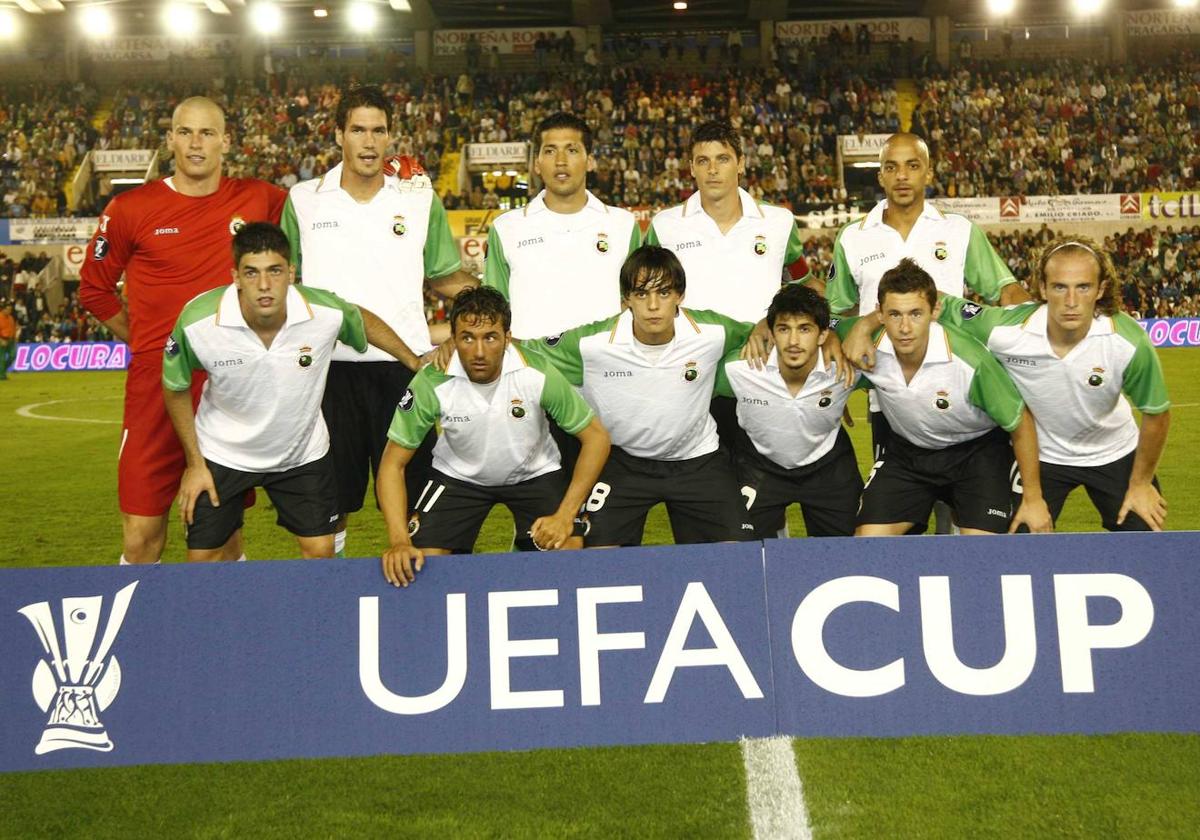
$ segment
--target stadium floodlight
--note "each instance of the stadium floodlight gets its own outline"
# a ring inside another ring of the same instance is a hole
[[[65,11],[65,7],[61,1],[62,0],[40,0],[39,4],[44,11],[53,11],[58,12]]]
[[[359,33],[369,33],[376,28],[378,18],[375,6],[371,3],[358,0],[349,5],[347,12],[348,23],[351,29]]]
[[[392,9],[396,11],[407,12],[411,12],[412,10],[410,0],[389,0],[389,4]]]
[[[673,3],[673,9],[679,11],[683,11],[688,9],[688,3],[683,0],[676,0],[678,1]]]
[[[1016,4],[1015,0],[988,0],[987,7],[990,14],[997,17],[1004,17],[1012,14],[1015,8]]]
[[[89,6],[81,9],[79,16],[79,24],[85,35],[94,38],[103,38],[112,36],[115,30],[115,21],[108,8],[101,6]]]
[[[1198,0],[1174,0],[1174,5],[1179,8],[1194,8],[1197,4]]]
[[[8,40],[16,38],[20,33],[20,23],[17,15],[12,9],[6,8],[0,8],[0,39]]]
[[[31,14],[43,14],[44,10],[33,0],[15,0],[16,4],[24,11]]]
[[[323,7],[315,7],[313,10],[313,16],[316,18],[327,18],[329,14],[328,10]]]
[[[231,11],[222,0],[204,0],[204,4],[209,11],[215,14],[222,15],[230,15]]]
[[[281,29],[283,21],[281,9],[272,2],[259,2],[250,7],[250,15],[253,26],[260,34],[267,35],[277,34]]]
[[[176,1],[167,3],[163,8],[161,18],[164,27],[170,35],[184,37],[195,34],[200,26],[200,19],[197,10],[191,5]]]
[[[1105,4],[1105,0],[1073,0],[1074,9],[1078,14],[1085,15],[1093,15],[1099,13]]]

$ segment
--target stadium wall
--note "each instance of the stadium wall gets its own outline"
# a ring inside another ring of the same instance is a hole
[[[1051,536],[974,539],[965,553],[962,538],[812,539],[568,553],[437,558],[403,591],[386,585],[376,559],[0,570],[0,770],[353,755],[455,752],[610,744],[724,741],[746,736],[893,736],[960,733],[1199,731],[1200,619],[1199,532]]]

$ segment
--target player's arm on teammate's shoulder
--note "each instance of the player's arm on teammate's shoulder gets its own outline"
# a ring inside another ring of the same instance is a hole
[[[873,370],[876,359],[876,347],[875,340],[882,326],[876,311],[860,316],[853,315],[835,316],[829,332],[840,340],[843,357],[846,361],[846,367],[867,371]]]
[[[1018,425],[1010,431],[1014,455],[1021,476],[1022,490],[1021,503],[1011,519],[1009,532],[1013,533],[1024,524],[1032,533],[1048,533],[1053,531],[1053,521],[1041,489],[1039,450],[1035,421],[1027,407],[1023,407]]]
[[[357,306],[361,316],[366,340],[369,344],[379,348],[393,356],[412,371],[417,371],[427,359],[417,356],[391,327],[379,317],[364,307]]]
[[[412,545],[408,529],[408,503],[405,479],[405,469],[417,451],[389,441],[382,456],[376,479],[376,486],[380,509],[384,517],[388,535],[388,545],[381,555],[381,567],[386,580],[395,587],[407,587],[424,566],[424,553]]]
[[[118,289],[118,284],[132,253],[133,245],[122,221],[122,212],[115,198],[104,209],[96,231],[87,246],[80,276],[79,298],[82,305],[120,340],[128,343],[130,338],[127,309]]]

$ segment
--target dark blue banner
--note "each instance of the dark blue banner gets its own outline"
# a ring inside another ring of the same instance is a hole
[[[571,553],[439,558],[405,591],[386,586],[375,560],[0,570],[0,770],[395,753],[427,753],[588,745],[732,740],[744,735],[905,735],[918,733],[1200,731],[1200,651],[1198,534],[789,541]]]

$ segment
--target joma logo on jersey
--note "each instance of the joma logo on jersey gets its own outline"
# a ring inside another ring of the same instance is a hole
[[[608,370],[604,372],[604,378],[620,378],[633,377],[633,372],[628,370]]]
[[[880,252],[878,253],[866,256],[860,259],[860,266],[885,258],[885,253]],[[833,269],[832,265],[830,271],[832,277]]]
[[[467,415],[443,415],[440,421],[444,424],[451,423],[467,423],[471,422],[471,417]]]
[[[533,245],[544,244],[544,237],[540,236],[525,239],[519,241],[517,247],[520,248]]]
[[[165,235],[178,235],[180,232],[178,227],[166,227],[164,228],[156,228],[154,232],[154,236]]]
[[[675,250],[679,251],[701,247],[704,243],[700,240],[696,240],[692,241],[676,243]]]
[[[216,360],[212,363],[213,367],[225,367],[240,366],[244,364],[244,360],[241,358],[234,358],[232,359]]]
[[[1034,367],[1038,366],[1036,360],[1012,356],[1005,356],[1005,363],[1019,366]]]
[[[764,406],[765,407],[770,405],[769,401],[764,399],[748,397],[742,397],[741,402],[748,405]]]
[[[322,230],[335,229],[339,228],[339,222],[335,220],[331,221],[320,221],[312,223],[312,230]]]

